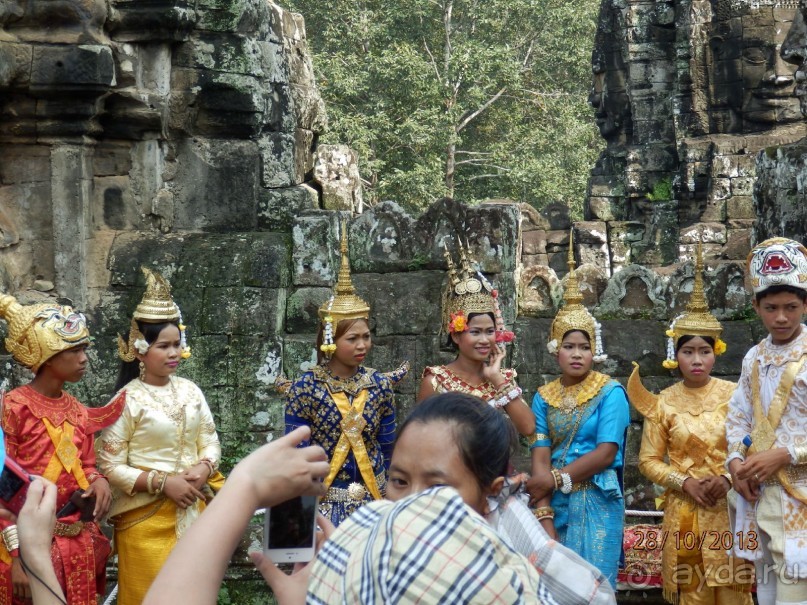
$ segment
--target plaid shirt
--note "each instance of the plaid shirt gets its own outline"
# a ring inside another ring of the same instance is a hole
[[[508,479],[498,497],[488,499],[492,511],[488,516],[488,521],[502,539],[527,558],[539,572],[539,598],[541,602],[550,605],[616,605],[614,591],[602,573],[572,550],[550,538],[527,505],[528,496],[516,477],[515,481]]]
[[[538,592],[540,582],[537,571],[529,562],[501,540],[483,518],[465,504],[455,490],[445,487],[437,487],[396,502],[378,501],[366,505],[342,523],[317,556],[310,578],[306,603],[310,605],[377,605],[418,603],[456,605],[466,604],[493,605],[543,603]]]

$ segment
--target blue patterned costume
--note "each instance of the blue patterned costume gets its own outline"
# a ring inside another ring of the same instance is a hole
[[[341,424],[343,417],[332,394],[344,393],[352,406],[365,390],[366,398],[362,418],[366,422],[360,434],[381,495],[385,492],[388,471],[395,434],[395,410],[392,386],[400,377],[384,374],[373,369],[359,366],[355,375],[343,380],[332,374],[326,365],[320,365],[305,374],[291,386],[288,392],[285,413],[286,434],[304,424],[311,428],[310,444],[322,446],[331,461],[343,432]],[[361,473],[356,457],[351,449],[336,475],[327,494],[320,502],[320,511],[337,525],[362,505],[373,500]]]
[[[532,408],[536,418],[536,431],[538,438],[531,447],[551,447],[551,467],[561,468],[593,450],[601,443],[614,443],[618,445],[618,451],[611,465],[588,480],[575,485],[571,494],[563,494],[559,489],[553,493],[551,504],[555,512],[554,523],[560,542],[577,553],[600,570],[615,587],[622,546],[624,507],[622,491],[622,472],[625,435],[629,422],[629,406],[625,391],[619,383],[595,372],[590,372],[591,378],[604,384],[589,399],[584,395],[575,407],[551,405],[542,397],[542,392],[547,396],[559,382],[554,382],[541,388],[534,398]]]

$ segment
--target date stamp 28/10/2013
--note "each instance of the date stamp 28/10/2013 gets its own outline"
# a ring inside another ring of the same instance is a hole
[[[705,549],[713,550],[732,551],[736,545],[740,550],[756,550],[758,546],[758,537],[756,532],[752,531],[745,532],[741,531],[736,532],[709,530],[699,532],[687,531],[677,531],[671,532],[664,530],[636,528],[634,533],[639,540],[632,546],[636,550],[654,550],[658,548],[663,548],[670,539],[676,550],[688,550],[692,551]]]

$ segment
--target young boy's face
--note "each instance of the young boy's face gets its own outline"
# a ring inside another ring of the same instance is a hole
[[[87,345],[79,345],[56,354],[44,363],[39,372],[47,370],[55,377],[66,382],[78,382],[83,376],[87,367],[88,358],[86,354]]]
[[[772,338],[774,344],[781,345],[789,343],[799,335],[802,319],[807,310],[807,305],[796,294],[788,292],[782,292],[765,296],[759,301],[753,299],[753,306]]]

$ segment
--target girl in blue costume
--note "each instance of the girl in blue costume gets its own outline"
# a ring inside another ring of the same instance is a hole
[[[622,473],[625,436],[629,420],[629,407],[624,388],[608,376],[592,370],[594,361],[604,361],[599,324],[582,304],[582,298],[574,271],[573,248],[570,239],[569,276],[564,297],[566,302],[552,323],[549,349],[558,359],[562,374],[560,378],[538,389],[532,408],[536,418],[536,432],[532,446],[532,476],[527,485],[536,516],[550,535],[600,569],[611,584],[615,586],[622,545],[624,506],[622,491]]]
[[[383,498],[385,494],[388,468],[395,436],[395,413],[393,385],[405,375],[408,369],[406,364],[393,373],[385,374],[361,365],[372,346],[369,324],[369,305],[355,294],[350,275],[346,232],[343,227],[341,249],[342,261],[335,293],[319,310],[321,320],[317,342],[319,363],[288,388],[285,415],[286,434],[303,424],[311,428],[311,439],[300,446],[319,445],[327,452],[330,462],[330,472],[324,482],[328,492],[320,501],[320,512],[337,525],[365,503]]]

